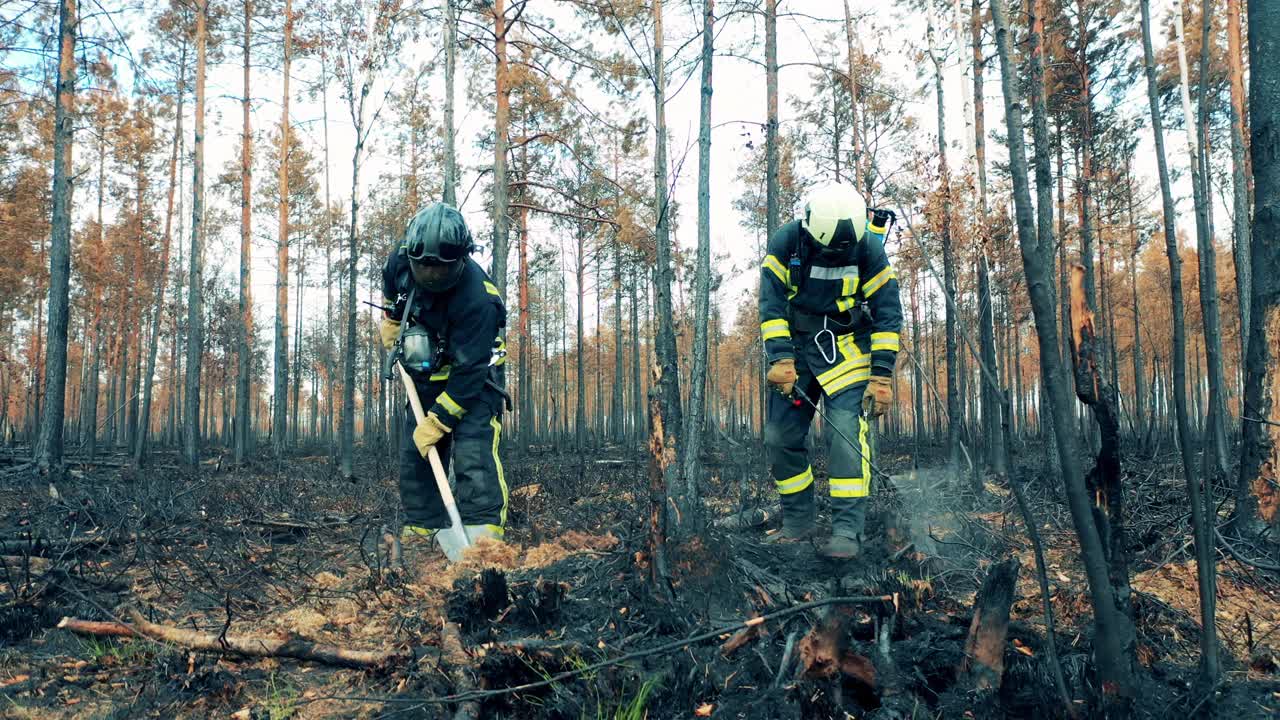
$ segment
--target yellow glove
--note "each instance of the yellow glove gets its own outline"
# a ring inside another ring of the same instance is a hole
[[[774,362],[769,369],[766,376],[767,381],[772,384],[784,395],[789,396],[797,379],[794,359],[787,358]]]
[[[879,417],[891,407],[894,401],[894,392],[891,378],[882,376],[872,376],[869,381],[864,393],[862,404],[864,416],[871,418]]]
[[[434,413],[428,412],[423,422],[418,424],[413,433],[413,440],[420,453],[424,458],[428,455],[428,451],[433,447],[447,434],[451,432],[450,428],[443,424]]]
[[[380,336],[385,350],[389,351],[393,348],[399,334],[401,324],[399,321],[386,317],[381,320],[379,327]]]

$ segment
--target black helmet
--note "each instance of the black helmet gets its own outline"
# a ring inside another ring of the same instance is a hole
[[[443,292],[452,288],[461,277],[465,266],[465,259],[473,248],[472,238],[462,215],[453,207],[444,203],[437,202],[417,212],[408,225],[401,249],[408,256],[414,280],[428,292]]]

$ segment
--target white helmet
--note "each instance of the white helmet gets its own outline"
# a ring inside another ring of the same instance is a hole
[[[865,230],[867,208],[863,197],[854,186],[846,183],[830,183],[811,191],[806,199],[801,225],[819,246],[834,251],[842,251],[860,241]]]

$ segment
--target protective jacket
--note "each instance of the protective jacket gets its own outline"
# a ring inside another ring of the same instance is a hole
[[[798,220],[783,225],[771,236],[761,270],[759,307],[762,335],[768,362],[797,357],[797,342],[821,342],[817,353],[803,352],[824,390],[831,396],[856,384],[864,384],[871,375],[891,376],[900,344],[902,314],[896,272],[889,263],[884,248],[885,227],[869,223],[861,239],[843,255],[832,257],[823,253],[804,237]],[[835,348],[825,342],[834,336]]]
[[[469,257],[459,261],[467,264],[456,286],[444,293],[416,292],[411,319],[425,328],[433,346],[438,348],[428,379],[432,382],[447,382],[433,405],[426,409],[435,413],[450,428],[456,426],[463,416],[478,403],[488,388],[486,379],[502,386],[505,346],[502,334],[506,321],[506,311],[499,292],[483,269]],[[383,293],[387,305],[392,307],[398,320],[414,282],[406,255],[398,249],[388,257],[383,270]]]

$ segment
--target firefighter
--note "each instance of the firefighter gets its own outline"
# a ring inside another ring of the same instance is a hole
[[[482,268],[470,257],[474,243],[462,215],[449,204],[435,203],[417,212],[410,222],[402,242],[389,255],[383,269],[383,294],[389,310],[380,321],[380,333],[384,347],[390,350],[401,335],[401,318],[407,317],[402,340],[404,367],[410,372],[427,415],[420,425],[406,404],[399,467],[399,489],[404,511],[402,538],[415,542],[437,539],[451,559],[461,553],[453,533],[435,533],[451,523],[426,458],[430,447],[436,447],[447,470],[452,461],[456,482],[455,499],[468,537],[474,542],[479,537],[502,539],[507,518],[508,492],[499,451],[503,403],[505,348],[502,335],[507,316],[499,291]],[[413,307],[403,311],[412,294]]]
[[[759,307],[762,333],[768,365],[767,380],[777,391],[769,394],[764,441],[783,512],[782,530],[768,540],[782,542],[809,539],[815,532],[814,475],[805,446],[815,409],[795,396],[794,387],[815,402],[822,402],[827,422],[843,431],[849,440],[828,428],[832,534],[820,553],[835,560],[855,557],[860,551],[872,474],[869,423],[885,412],[894,401],[893,379],[902,315],[896,272],[889,263],[883,246],[890,212],[875,210],[869,221],[865,200],[853,186],[837,182],[814,190],[806,199],[803,216],[780,227],[771,237],[762,263]]]

